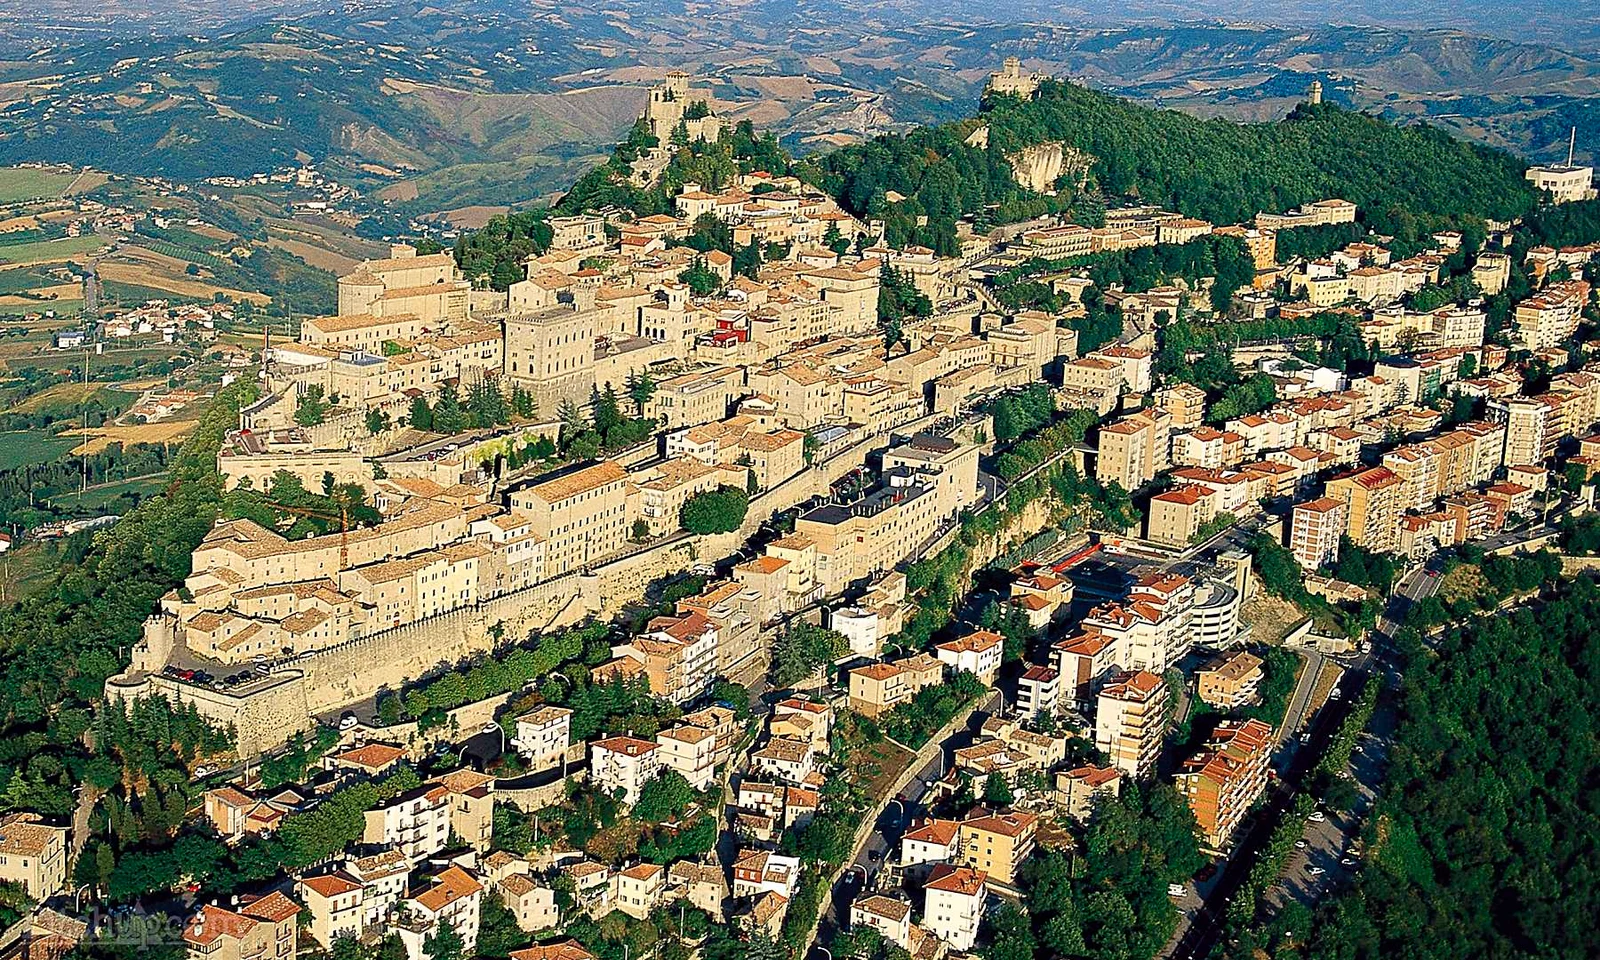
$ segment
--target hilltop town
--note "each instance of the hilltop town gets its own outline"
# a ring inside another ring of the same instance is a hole
[[[195,509],[142,527],[139,591],[106,615],[143,620],[126,658],[101,661],[72,741],[89,741],[76,796],[61,771],[9,759],[0,879],[20,889],[12,946],[58,957],[135,917],[173,919],[168,943],[195,958],[626,960],[788,956],[995,957],[1037,935],[1055,956],[1201,956],[1235,925],[1309,902],[1357,869],[1384,738],[1367,732],[1406,630],[1436,630],[1476,601],[1509,609],[1562,570],[1547,544],[1590,553],[1600,430],[1600,249],[1593,169],[1569,164],[1527,170],[1537,212],[1386,235],[1354,201],[1330,195],[1226,224],[1127,195],[1089,217],[1063,203],[1011,222],[934,210],[893,189],[861,201],[721,114],[687,74],[675,71],[650,90],[645,111],[611,161],[551,213],[509,215],[451,249],[405,237],[337,278],[337,309],[237,348],[213,395],[157,384],[134,412],[145,423],[203,406],[168,494]],[[982,126],[968,137],[1020,191],[1063,200],[1090,163],[1066,148],[1003,155]],[[213,329],[222,311],[150,309],[83,330],[63,350],[147,332]],[[986,99],[1028,102],[1058,82],[1008,58],[989,78]],[[105,921],[77,919],[68,903],[84,892],[123,912]],[[506,283],[481,267],[513,259]]]

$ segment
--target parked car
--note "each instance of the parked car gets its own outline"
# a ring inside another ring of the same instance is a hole
[[[1321,876],[1326,872],[1325,869],[1319,866],[1312,866],[1308,868],[1308,874],[1313,877],[1317,877]]]
[[[1303,839],[1299,839],[1294,842],[1294,848],[1301,850],[1306,849],[1309,845],[1307,841]]]
[[[1342,699],[1343,693],[1341,687],[1334,687],[1329,696],[1331,700],[1335,700]]]
[[[1307,817],[1308,821],[1315,823],[1320,823],[1325,822],[1327,818],[1325,812],[1318,810],[1313,812]]]
[[[339,730],[344,731],[354,728],[358,723],[357,718],[353,712],[349,711],[345,711],[340,717],[338,725]]]
[[[1187,888],[1182,884],[1172,883],[1167,886],[1167,892],[1169,896],[1175,899],[1181,899],[1187,896]]]

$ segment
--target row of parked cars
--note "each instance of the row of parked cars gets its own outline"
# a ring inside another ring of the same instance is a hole
[[[192,684],[222,688],[232,688],[271,674],[271,666],[262,658],[251,668],[218,677],[206,671],[179,667],[169,664],[162,671],[164,675]]]

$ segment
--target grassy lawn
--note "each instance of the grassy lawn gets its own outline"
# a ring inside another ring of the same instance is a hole
[[[76,178],[76,174],[35,169],[5,168],[0,170],[0,203],[8,203],[59,196]]]
[[[31,542],[18,545],[0,556],[0,604],[7,605],[37,593],[50,586],[58,569],[60,558],[60,549],[58,543]]]
[[[19,317],[31,314],[41,314],[53,310],[58,317],[75,316],[83,310],[84,302],[80,299],[56,299],[58,300],[39,301],[24,303],[0,303],[0,316]]]
[[[65,509],[79,509],[89,512],[96,512],[108,507],[124,508],[132,504],[117,502],[126,495],[136,495],[140,500],[158,493],[166,482],[166,474],[155,475],[97,485],[81,493],[77,491],[57,495],[49,499],[51,505]]]
[[[28,264],[56,262],[83,258],[105,246],[105,242],[97,236],[79,236],[0,247],[0,264]]]
[[[11,431],[0,433],[0,470],[11,469],[31,463],[44,463],[57,459],[78,444],[78,440],[68,437],[58,437],[39,431]]]

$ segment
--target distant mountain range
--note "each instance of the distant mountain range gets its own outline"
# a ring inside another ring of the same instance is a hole
[[[968,0],[950,6],[970,22],[920,23],[926,5],[842,0],[751,1],[742,5],[613,0],[601,8],[543,0],[462,0],[453,4],[353,2],[321,9],[289,1],[253,9],[254,20],[229,20],[229,7],[206,0],[195,8],[193,27],[207,36],[180,36],[154,5],[120,0],[147,15],[110,21],[138,35],[117,37],[106,18],[67,12],[78,0],[53,0],[41,17],[0,18],[0,40],[16,58],[0,64],[0,162],[54,160],[185,179],[255,171],[309,159],[359,188],[417,210],[529,201],[565,186],[639,113],[647,84],[672,67],[701,74],[725,112],[778,132],[792,149],[804,151],[971,113],[986,75],[1005,55],[1017,55],[1032,69],[1080,79],[1094,87],[1200,115],[1252,120],[1282,117],[1318,78],[1328,99],[1400,120],[1424,120],[1540,160],[1564,155],[1567,130],[1576,124],[1583,156],[1600,147],[1600,58],[1530,43],[1448,32],[1363,26],[1295,28],[1195,23],[1109,28],[981,21]],[[1052,18],[1089,19],[1085,12],[1057,8]]]

